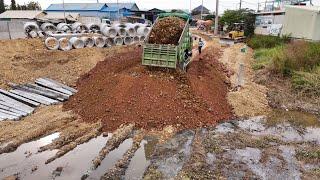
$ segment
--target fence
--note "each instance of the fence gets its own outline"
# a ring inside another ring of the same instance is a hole
[[[26,38],[23,27],[25,22],[19,21],[0,21],[0,40],[11,39]]]

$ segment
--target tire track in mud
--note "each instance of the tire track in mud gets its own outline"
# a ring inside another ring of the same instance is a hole
[[[140,148],[144,135],[143,136],[143,131],[139,131],[141,132],[136,132],[136,136],[135,134],[133,138],[133,143],[131,148],[127,150],[122,159],[117,162],[114,167],[108,170],[101,178],[101,180],[120,179],[124,179],[124,177],[126,170],[128,167],[132,158],[135,154],[136,151]]]
[[[115,130],[111,138],[107,141],[105,146],[101,149],[97,157],[92,160],[92,165],[90,169],[83,175],[81,179],[85,179],[89,177],[92,171],[93,171],[98,168],[101,164],[101,163],[107,155],[108,154],[115,149],[123,142],[129,137],[131,136],[134,128],[134,124],[130,124],[128,125],[124,125],[120,126],[116,131]],[[106,135],[108,134],[103,134]]]
[[[207,136],[207,130],[205,129],[198,129],[195,135],[192,145],[192,150],[190,158],[184,165],[182,169],[179,173],[175,179],[177,180],[192,179],[214,179],[214,175],[206,161],[207,157],[207,156],[204,145],[203,146],[203,141]]]
[[[158,144],[155,148],[155,150],[151,158],[151,163],[145,172],[143,179],[149,180],[158,179],[171,179],[177,177],[178,173],[182,168],[185,162],[187,162],[190,157],[191,153],[191,146],[194,139],[194,135],[195,135],[194,131],[190,130],[185,130],[178,133],[172,138],[163,144]]]
[[[61,157],[70,151],[74,149],[79,145],[87,142],[93,138],[94,138],[100,135],[101,134],[102,124],[100,123],[96,123],[94,127],[85,132],[82,136],[76,138],[76,139],[69,143],[61,146],[60,145],[59,150],[56,154],[56,155],[48,159],[45,163],[46,164],[47,164]],[[53,146],[55,145],[54,143]],[[55,149],[57,148],[52,148]],[[51,149],[50,147],[49,149]]]

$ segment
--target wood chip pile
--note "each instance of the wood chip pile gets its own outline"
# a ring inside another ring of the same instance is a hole
[[[167,17],[165,18],[159,19],[158,21],[153,27],[151,31],[149,39],[149,43],[154,44],[171,44],[178,45],[179,40],[184,28],[186,22],[182,19],[177,17]]]

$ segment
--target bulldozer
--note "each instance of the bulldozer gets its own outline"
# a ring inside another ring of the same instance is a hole
[[[220,44],[223,44],[232,45],[236,43],[243,42],[245,40],[244,31],[244,23],[234,23],[232,27],[232,30],[226,35],[228,36],[222,37],[220,39]]]

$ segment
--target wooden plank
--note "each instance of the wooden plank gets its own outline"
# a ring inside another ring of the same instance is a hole
[[[56,94],[58,94],[60,98],[63,98],[65,100],[69,99],[70,95],[65,94],[54,90],[39,86],[40,85],[33,84],[29,84],[29,83],[25,85],[25,86],[35,89],[40,90],[46,92],[50,92]]]
[[[24,91],[18,90],[11,90],[9,91],[13,93],[24,97],[38,102],[45,105],[49,105],[58,103],[58,101],[48,98],[47,97],[32,93]]]
[[[25,112],[32,113],[34,110],[35,109],[25,104],[11,98],[2,94],[0,94],[0,100],[1,100],[8,103],[8,104],[15,105],[13,106],[18,108],[16,109],[20,109],[24,111]]]
[[[60,98],[59,95],[48,92],[44,92],[39,90],[28,87],[24,85],[18,85],[20,86],[15,86],[15,90],[16,89],[27,92],[36,94],[47,97],[53,99],[59,100],[60,101],[64,101],[64,99]]]
[[[79,92],[75,89],[59,82],[49,78],[38,78],[40,79],[44,79],[53,83],[62,87],[63,88],[68,90],[72,92],[72,93],[76,93]]]
[[[51,82],[46,80],[38,79],[35,82],[35,83],[48,88],[51,89],[55,90],[68,95],[72,95],[74,94],[70,91],[63,88],[59,86],[57,86]]]
[[[20,114],[22,116],[26,116],[29,114],[25,112],[24,112],[14,108],[14,107],[7,106],[2,103],[2,101],[0,101],[0,109],[1,109],[15,113]]]
[[[21,118],[22,116],[22,115],[12,112],[1,109],[0,108],[0,112],[10,115],[15,116]]]
[[[30,100],[21,96],[19,96],[10,92],[0,89],[0,93],[1,93],[10,97],[21,102],[34,106],[39,106],[40,104],[40,103]]]

